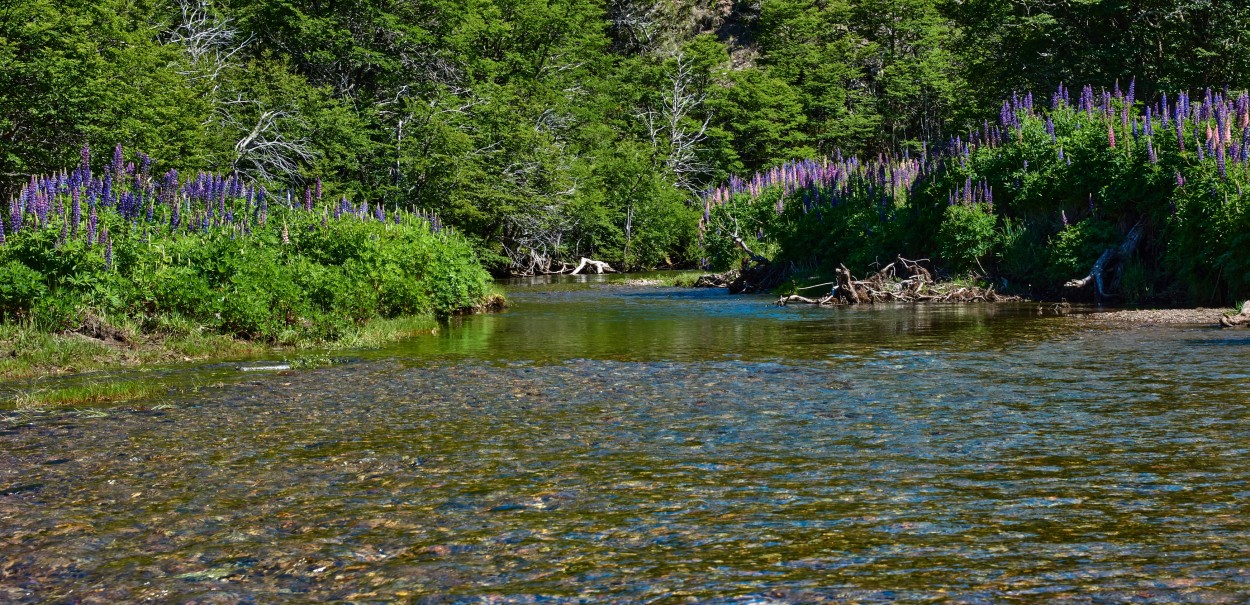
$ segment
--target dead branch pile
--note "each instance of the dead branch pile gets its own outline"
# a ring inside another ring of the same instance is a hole
[[[927,260],[914,261],[898,256],[896,260],[865,279],[857,280],[844,265],[835,270],[835,281],[832,289],[828,294],[818,298],[813,298],[797,295],[782,296],[777,303],[782,306],[796,303],[822,305],[885,303],[890,302],[918,303],[955,302],[1001,302],[1020,301],[1020,297],[998,294],[992,287],[984,288],[935,281],[932,269],[923,265]]]
[[[1224,327],[1233,327],[1250,325],[1250,301],[1246,301],[1241,308],[1237,315],[1225,315],[1220,318],[1220,325]]]
[[[579,275],[584,271],[599,274],[617,272],[607,262],[599,261],[583,257],[576,266],[563,261],[554,259],[548,256],[532,251],[527,267],[514,263],[512,276],[558,275],[563,274]]]
[[[706,274],[699,277],[695,282],[693,287],[700,288],[727,288],[732,283],[738,279],[740,274],[738,270],[730,270],[723,273]]]

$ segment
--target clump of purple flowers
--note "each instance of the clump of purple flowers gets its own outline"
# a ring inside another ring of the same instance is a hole
[[[79,240],[88,247],[101,247],[107,268],[114,268],[113,243],[119,232],[139,232],[146,238],[162,232],[171,236],[220,233],[232,237],[247,236],[266,228],[270,212],[268,193],[264,186],[244,180],[240,175],[202,172],[184,175],[173,169],[158,177],[150,174],[151,158],[139,153],[137,162],[127,162],[124,148],[116,145],[109,164],[97,174],[92,172],[90,146],[82,146],[79,164],[71,170],[44,176],[34,176],[9,203],[7,215],[0,223],[0,246],[22,234],[52,226],[58,230],[57,248]],[[396,210],[390,212],[381,204],[374,205],[371,213],[369,203],[361,201],[360,211],[342,212],[342,208],[354,208],[344,195],[340,204],[321,204],[323,185],[320,179],[305,189],[302,205],[283,207],[283,241],[291,241],[287,221],[307,214],[317,218],[323,227],[330,227],[331,209],[335,220],[375,221],[386,225],[402,224],[409,219],[425,219],[427,229],[435,233],[443,229],[437,215]]]

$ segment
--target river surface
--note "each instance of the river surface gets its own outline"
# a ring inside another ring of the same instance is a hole
[[[777,308],[767,299],[709,291],[566,282],[510,285],[508,312],[465,318],[439,332],[316,369],[248,376],[217,388],[109,408],[38,413],[0,410],[0,603],[719,603],[1245,603],[1250,597],[1250,332],[1179,326],[1116,327],[1039,311],[1036,305],[889,307],[850,309]],[[238,372],[220,364],[200,372]]]

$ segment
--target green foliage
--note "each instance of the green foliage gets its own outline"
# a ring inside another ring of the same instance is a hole
[[[19,317],[28,313],[32,305],[46,296],[47,289],[43,275],[20,262],[10,261],[0,267],[0,310],[8,317]]]
[[[1052,238],[1049,247],[1049,269],[1051,279],[1056,282],[1084,275],[1098,258],[1107,248],[1118,244],[1121,235],[1114,225],[1091,217],[1065,227]]]
[[[932,258],[952,273],[982,269],[1017,292],[1063,297],[1065,281],[1084,276],[1106,249],[1119,246],[1135,226],[1142,235],[1134,256],[1123,260],[1121,280],[1108,286],[1133,302],[1163,298],[1170,302],[1223,303],[1250,297],[1250,160],[1236,129],[1244,127],[1250,95],[1240,92],[1226,98],[1213,93],[1202,101],[1181,99],[1178,132],[1176,96],[1169,101],[1167,123],[1153,106],[1130,104],[1126,94],[1090,92],[1079,108],[1060,99],[1053,110],[1039,110],[1026,98],[1017,97],[1000,117],[1000,124],[981,128],[969,140],[955,139],[946,150],[922,157],[882,157],[866,161],[851,159],[791,163],[708,193],[703,247],[714,266],[729,266],[742,255],[730,245],[732,233],[755,234],[759,245],[778,260],[827,270],[840,263],[862,273],[899,253],[912,258]]]
[[[398,223],[350,218],[326,221],[312,212],[282,212],[248,237],[239,237],[232,228],[215,228],[190,234],[147,225],[131,225],[106,211],[101,222],[111,230],[114,253],[113,267],[105,265],[104,246],[77,239],[58,241],[59,217],[46,228],[13,233],[0,249],[1,296],[7,313],[29,314],[45,330],[75,329],[86,313],[133,318],[143,328],[158,331],[173,318],[185,318],[216,333],[271,343],[334,341],[373,319],[431,314],[444,317],[480,303],[488,293],[489,278],[463,237],[443,232],[432,234],[425,220],[408,216]],[[284,224],[289,231],[289,244],[281,243]]]
[[[16,193],[27,173],[50,173],[72,163],[85,142],[100,151],[120,142],[191,171],[237,172],[280,189],[323,180],[330,194],[436,212],[471,240],[479,258],[497,272],[517,270],[536,255],[555,261],[591,255],[633,269],[696,261],[690,194],[709,184],[793,159],[914,152],[997,117],[999,101],[1017,90],[1052,90],[1061,82],[1090,81],[1109,88],[1139,75],[1138,95],[1250,85],[1250,10],[1235,0],[1110,1],[776,0],[708,7],[692,2],[500,0],[323,3],[301,0],[187,2],[191,15],[174,2],[13,0],[0,14],[0,201]],[[964,168],[1011,190],[1005,213],[1026,222],[1030,236],[1043,239],[1055,230],[1055,209],[1083,209],[1092,197],[1107,214],[1141,213],[1158,225],[1168,220],[1170,165],[1145,170],[1140,149],[1123,155],[1096,144],[1104,131],[1075,129],[1079,115],[1057,115],[1058,128],[1079,169],[1057,161],[1039,122],[1027,125],[1018,144],[998,155],[975,154]],[[872,205],[855,205],[825,215],[834,233],[810,231],[782,245],[794,230],[755,225],[778,250],[830,247],[869,261],[883,251],[853,244],[859,238],[899,240],[911,222],[938,225],[947,188],[912,206],[912,214],[885,221]],[[1195,291],[1237,287],[1245,270],[1232,259],[1211,259],[1225,268],[1192,284]],[[931,249],[936,230],[921,226],[917,249]]]
[[[947,262],[952,270],[961,272],[982,269],[981,259],[988,256],[999,245],[1000,235],[996,227],[997,217],[985,207],[958,204],[946,207],[942,222],[937,234],[937,250],[941,258]]]

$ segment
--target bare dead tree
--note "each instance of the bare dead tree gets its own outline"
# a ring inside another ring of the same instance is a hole
[[[231,20],[218,14],[206,0],[179,0],[180,15],[177,23],[166,35],[167,43],[180,46],[190,62],[188,68],[180,72],[193,82],[204,81],[209,85],[210,101],[220,88],[223,72],[233,65],[235,56],[251,42],[252,37],[239,41],[239,33]]]
[[[659,109],[643,111],[637,114],[646,127],[654,149],[664,158],[664,164],[675,177],[675,186],[693,191],[698,187],[694,177],[705,169],[704,163],[699,159],[699,147],[705,140],[711,117],[705,115],[701,122],[696,116],[706,100],[706,91],[696,84],[696,76],[692,64],[680,52],[675,55],[675,68],[669,77],[670,87],[666,90]]]
[[[220,116],[224,124],[246,134],[234,144],[233,171],[261,180],[299,181],[302,165],[316,159],[316,154],[310,143],[304,137],[290,133],[303,131],[306,127],[303,118],[294,110],[262,109],[249,128],[235,112],[221,112]],[[251,103],[258,107],[260,103]]]
[[[607,0],[607,16],[614,47],[618,52],[644,54],[671,54],[680,44],[680,40],[691,33],[692,22],[689,14],[683,14],[684,10],[691,8],[670,0]]]
[[[203,124],[206,129],[218,129],[237,139],[229,161],[231,169],[256,179],[299,181],[302,166],[316,158],[315,148],[301,135],[308,128],[297,107],[288,105],[269,107],[238,90],[232,90],[229,73],[238,66],[237,57],[253,39],[249,36],[243,40],[233,21],[217,12],[208,0],[178,0],[179,16],[165,36],[166,43],[179,47],[187,59],[186,67],[180,73],[194,86],[203,86],[203,94],[211,109]]]

